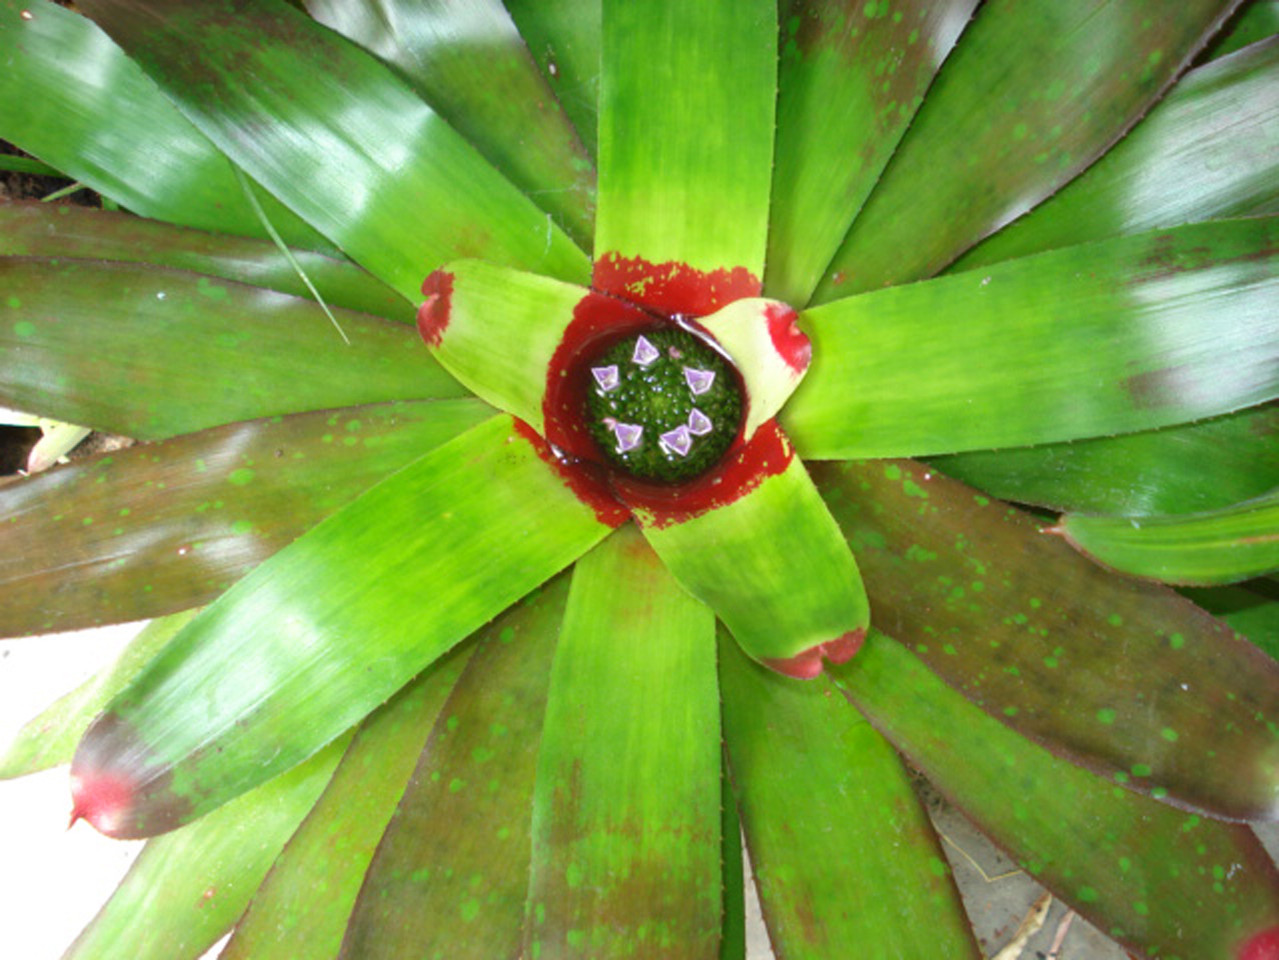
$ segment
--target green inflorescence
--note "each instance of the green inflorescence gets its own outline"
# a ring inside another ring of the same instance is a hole
[[[611,465],[639,479],[663,484],[687,482],[717,465],[739,432],[744,402],[736,371],[722,354],[691,332],[674,326],[650,330],[619,341],[591,361],[591,380],[587,392],[587,425],[601,452]]]

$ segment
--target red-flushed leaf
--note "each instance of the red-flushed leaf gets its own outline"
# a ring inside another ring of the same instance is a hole
[[[152,620],[127,645],[116,660],[72,691],[60,698],[23,726],[0,754],[0,779],[13,778],[71,762],[77,742],[89,725],[108,703],[194,615],[195,610]]]
[[[777,9],[770,0],[741,0],[730,5],[712,0],[669,0],[640,4],[623,0],[604,0],[600,92],[598,209],[596,218],[594,287],[624,296],[637,283],[658,287],[675,274],[703,288],[702,273],[741,271],[745,291],[730,298],[757,296],[764,265],[772,167],[776,89]],[[670,311],[698,314],[712,312],[669,300],[656,305]],[[654,291],[644,291],[649,304]]]
[[[505,5],[536,61],[590,154],[594,157],[597,141],[601,32],[601,0],[505,0]]]
[[[30,202],[0,202],[0,256],[14,256],[121,261],[167,267],[225,279],[310,299],[312,295],[285,256],[273,243],[172,225],[123,213],[65,204],[53,205]],[[412,306],[395,292],[352,263],[322,254],[299,249],[290,252],[327,304],[411,323],[413,316]]]
[[[532,855],[522,955],[603,960],[646,954],[703,960],[717,959],[721,925],[720,854],[721,749],[713,613],[682,590],[633,528],[623,528],[576,564],[552,671],[532,805]]]
[[[877,625],[898,638],[965,696],[1005,724],[1132,788],[1214,816],[1264,820],[1279,815],[1279,665],[1169,588],[1115,576],[1085,559],[1029,516],[908,460],[890,463],[814,465],[812,470],[831,510],[845,531],[865,576]]]
[[[901,645],[873,630],[860,658],[835,670],[833,680],[884,735],[947,796],[1023,868],[1097,927],[1144,958],[1193,958],[1197,960],[1257,960],[1248,947],[1260,935],[1272,941],[1279,930],[1279,873],[1251,830],[1245,825],[1219,823],[1143,798],[1058,758],[989,717],[928,670]]]
[[[369,868],[346,933],[341,956],[346,960],[399,960],[406,955],[471,960],[519,957],[530,860],[530,808],[552,659],[568,592],[569,578],[562,575],[484,628],[479,646],[445,706]]]
[[[390,68],[280,0],[181,0],[86,0],[78,6],[101,25],[159,84],[192,122],[258,182],[355,260],[406,297],[414,298],[423,275],[435,265],[464,256],[481,256],[568,279],[584,279],[588,263],[571,240],[437,115]]]
[[[899,0],[890,7],[858,0],[812,3],[807,0],[789,0],[781,5],[781,40],[776,149],[765,287],[767,294],[801,307],[807,302],[901,138],[932,81],[978,3],[974,0]]]
[[[244,910],[270,866],[325,787],[349,738],[343,738],[307,762],[186,828],[148,843],[108,902],[63,955],[63,960],[97,960],[124,958],[131,960],[197,960],[227,932]]]
[[[856,562],[803,466],[775,422],[771,421],[709,473],[674,492],[662,488],[619,481],[614,484],[651,545],[685,589],[711,607],[750,656],[789,676],[810,678],[821,672],[824,658],[839,662],[856,654],[870,617]]]
[[[452,262],[431,274],[422,286],[426,299],[418,313],[418,331],[442,366],[480,397],[519,418],[560,449],[580,459],[600,462],[603,458],[584,418],[588,397],[617,389],[593,378],[591,364],[600,353],[629,335],[676,328],[637,306],[582,287],[477,260]],[[798,327],[796,313],[777,300],[737,299],[708,316],[681,321],[680,328],[703,340],[709,338],[734,364],[749,403],[738,434],[748,442],[763,423],[771,421],[802,379],[811,359],[811,344]],[[651,429],[646,443],[658,442]],[[605,368],[594,368],[597,377]]]
[[[488,161],[557,222],[582,248],[590,247],[594,200],[594,169],[590,159],[500,0],[425,0],[306,0],[306,7],[314,17],[399,68],[421,97],[482,154]]]
[[[1205,421],[1121,436],[998,451],[979,451],[929,459],[943,472],[1002,499],[1042,506],[1055,510],[1134,515],[1194,512],[1222,507],[1258,496],[1279,484],[1279,405],[1272,404]]]
[[[159,439],[245,419],[391,400],[460,397],[465,391],[415,343],[415,333],[401,324],[341,309],[332,310],[349,344],[313,301],[182,271],[122,263],[0,258],[0,288],[6,293],[0,316],[0,404],[141,439]]]
[[[81,743],[72,768],[78,812],[104,832],[118,836],[154,835],[188,822],[310,756],[364,716],[452,646],[596,544],[613,529],[573,492],[507,416],[496,416],[452,440],[389,477],[334,514],[241,580],[182,632],[110,706]]]
[[[1239,582],[1279,570],[1279,491],[1272,491],[1261,497],[1220,509],[1198,513],[1144,517],[1070,515],[1063,517],[1057,528],[1071,544],[1104,565],[1124,573],[1182,585],[1212,585]]]
[[[1279,152],[1264,147],[1279,138],[1279,39],[1189,72],[1133,131],[1080,177],[1025,216],[971,250],[952,265],[951,271],[967,270],[1011,258],[1102,238],[1214,219],[1279,213]]]
[[[436,662],[363,722],[356,731],[324,791],[274,863],[218,960],[298,960],[330,960],[337,956],[350,912],[375,848],[400,799],[436,718],[476,647],[466,642]]]
[[[547,436],[544,411],[548,384],[559,380],[550,370],[578,310],[588,313],[596,306],[604,315],[594,326],[613,326],[627,316],[650,322],[639,310],[591,293],[587,288],[479,260],[450,262],[429,276],[422,287],[426,298],[418,313],[418,331],[441,365],[481,398],[531,425],[540,435]]]
[[[957,274],[851,297],[802,312],[800,326],[813,339],[814,363],[781,417],[803,457],[823,459],[918,455],[1035,444],[1140,431],[1227,413],[1279,397],[1279,313],[1272,308],[1279,291],[1279,216],[1202,223],[1068,247]]]
[[[812,353],[811,342],[799,328],[795,311],[779,301],[758,299],[737,300],[710,316],[701,318],[698,324],[711,334],[734,362],[742,376],[749,406],[742,430],[742,438],[748,442],[758,428],[775,417],[801,382],[811,362]]]
[[[189,226],[265,238],[268,234],[246,197],[234,169],[223,154],[179,112],[146,75],[104,32],[84,17],[47,0],[0,0],[0,46],[5,52],[4,70],[0,71],[0,138],[19,146],[134,213]],[[260,199],[270,223],[289,243],[316,249],[329,246],[319,234],[268,196]]]
[[[846,703],[826,677],[805,685],[772,674],[749,661],[723,631],[719,643],[725,737],[751,861],[774,954],[793,960],[834,960],[848,956],[849,944],[873,945],[879,956],[973,958],[981,957],[938,839],[901,761],[891,746]]]
[[[1056,0],[997,0],[983,4],[933,84],[909,131],[839,251],[815,297],[820,301],[932,275],[977,241],[1034,207],[1091,164],[1149,109],[1237,5],[1237,0],[1186,0],[1171,17],[1163,0],[1086,0],[1064,4]]]
[[[212,601],[239,577],[374,484],[441,443],[485,420],[493,412],[476,400],[454,400],[372,405],[239,423],[100,456],[0,487],[0,526],[7,548],[0,556],[0,635],[14,636],[66,630],[156,616]]]

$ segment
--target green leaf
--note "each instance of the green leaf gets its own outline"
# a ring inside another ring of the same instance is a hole
[[[591,156],[595,155],[597,139],[601,33],[601,0],[506,0],[505,5],[552,89]]]
[[[1066,248],[974,271],[845,299],[801,314],[801,326],[813,339],[814,363],[783,415],[783,423],[805,458],[901,456],[1041,443],[1142,430],[1218,415],[1279,396],[1274,357],[1279,348],[1278,277],[1279,217],[1202,223]]]
[[[421,97],[517,187],[550,213],[583,249],[590,245],[594,196],[594,167],[500,0],[469,0],[464,5],[446,0],[413,3],[408,0],[306,0],[307,9],[319,20],[399,68]]]
[[[950,267],[952,273],[1058,247],[1205,220],[1279,213],[1279,153],[1264,146],[1279,141],[1279,110],[1274,106],[1279,85],[1279,40],[1199,68],[1186,75],[1134,130],[1080,177],[1025,216],[971,250]]]
[[[193,611],[158,619],[147,625],[124,649],[117,660],[75,689],[59,699],[23,726],[0,756],[0,779],[14,778],[70,762],[80,737],[110,699],[114,697],[194,615]]]
[[[457,397],[465,392],[419,347],[405,326],[346,310],[333,311],[350,342],[346,345],[315,302],[181,271],[119,263],[0,258],[0,288],[7,293],[0,314],[0,404],[143,439],[158,439],[244,419],[388,400]]]
[[[567,279],[584,279],[587,263],[580,250],[532,203],[499,174],[387,67],[280,0],[223,0],[207,3],[128,2],[124,0],[87,0],[79,6],[102,25],[160,84],[194,123],[251,176],[355,260],[406,297],[415,298],[422,276],[439,263],[465,256],[482,256]]]
[[[1244,4],[1225,31],[1212,43],[1207,51],[1208,56],[1216,58],[1224,57],[1251,44],[1260,42],[1279,33],[1279,0],[1251,0]]]
[[[532,866],[525,923],[525,956],[610,958],[635,956],[637,943],[645,945],[645,952],[683,958],[717,959],[721,924],[720,849],[720,745],[713,614],[682,591],[635,531],[626,527],[577,563],[552,672],[532,807]]]
[[[1057,0],[998,0],[983,5],[934,83],[900,147],[833,262],[815,297],[819,301],[932,275],[973,244],[1035,206],[1091,164],[1153,105],[1236,4],[1238,0],[1185,0],[1170,17],[1162,0],[1062,3]]]
[[[240,423],[117,452],[0,487],[0,524],[8,549],[0,557],[0,635],[13,636],[66,630],[155,616],[210,602],[239,577],[389,474],[490,416],[492,411],[474,399],[373,405]]]
[[[274,243],[184,228],[121,213],[71,205],[50,205],[39,203],[1,203],[0,208],[0,256],[13,256],[123,261],[179,269],[278,291],[309,300],[311,294]],[[294,250],[292,254],[330,306],[344,307],[383,317],[413,322],[413,310],[403,298],[352,263],[310,251]]]
[[[722,271],[718,282],[726,296],[715,308],[741,296],[758,296],[764,264],[773,151],[777,36],[776,3],[760,0],[633,3],[628,0],[604,0],[599,135],[599,189],[593,284],[597,290],[635,298],[637,284],[646,304],[670,311],[705,314],[663,291],[661,276],[704,288],[697,274]]]
[[[530,807],[552,659],[568,593],[569,577],[563,574],[485,627],[479,646],[446,705],[375,854],[348,926],[342,957],[352,960],[399,960],[407,955],[472,960],[519,955],[530,858]]]
[[[266,233],[249,204],[226,157],[177,110],[135,64],[92,22],[48,0],[0,0],[0,48],[5,51],[5,69],[0,72],[0,97],[7,106],[0,114],[0,138],[19,146],[136,214],[196,227],[260,237]],[[292,244],[314,249],[328,246],[321,236],[276,202],[267,201],[266,210],[273,225]]]
[[[1217,510],[1193,514],[1146,517],[1067,515],[1055,530],[1061,533],[1071,544],[1104,565],[1124,573],[1178,584],[1210,585],[1236,582],[1279,570],[1279,489],[1256,499]]]
[[[745,873],[744,869],[742,831],[737,802],[733,795],[729,776],[727,750],[723,754],[723,769],[721,779],[721,852],[723,887],[722,925],[719,960],[746,960]]]
[[[1194,512],[1221,507],[1260,495],[1279,484],[1279,406],[1272,404],[1205,421],[1120,436],[997,451],[978,451],[929,459],[946,474],[1000,498],[1047,507],[1054,510],[1135,515]]]
[[[1279,814],[1279,666],[1169,588],[1115,576],[1082,557],[1059,538],[1046,535],[1032,518],[908,460],[890,463],[810,465],[822,493],[859,559],[877,624],[893,633],[948,683],[994,717],[1032,739],[1129,787],[1217,817],[1266,820]]]
[[[131,960],[196,960],[227,931],[244,910],[269,868],[328,782],[348,738],[343,738],[307,762],[185,829],[149,842],[109,901],[69,949],[62,960],[100,960],[105,957],[127,957]]]
[[[1134,794],[1059,759],[978,710],[891,639],[873,630],[861,655],[833,671],[833,679],[857,707],[944,793],[1015,859],[1022,868],[1106,934],[1147,956],[1236,960],[1246,939],[1279,923],[1279,874],[1252,832],[1244,825],[1217,823]]]
[[[82,741],[73,765],[78,809],[102,831],[117,836],[153,835],[190,821],[304,759],[357,721],[470,632],[586,551],[612,529],[573,493],[506,416],[497,416],[412,463],[324,521],[235,585],[185,630],[112,704]]]
[[[821,671],[823,657],[841,661],[854,654],[870,619],[857,564],[803,466],[772,421],[745,446],[673,503],[637,497],[627,486],[619,489],[650,544],[685,589],[710,606],[750,656],[781,672],[808,679]]]
[[[800,960],[846,958],[850,944],[872,945],[876,956],[981,958],[942,849],[900,759],[883,738],[839,697],[825,677],[806,685],[774,675],[747,660],[723,632],[719,646],[725,734],[754,873],[773,948],[779,955]]]
[[[329,960],[338,954],[347,920],[373,852],[401,796],[435,720],[475,647],[468,643],[446,655],[360,725],[325,790],[275,862],[219,959]]]
[[[930,84],[976,7],[976,0],[902,0],[892,4],[843,0],[817,5],[791,0],[781,5],[782,22],[776,151],[765,286],[768,294],[798,306],[805,305],[900,140]]]

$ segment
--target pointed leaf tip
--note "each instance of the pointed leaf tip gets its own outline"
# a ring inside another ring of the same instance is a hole
[[[122,823],[128,810],[132,805],[135,786],[128,778],[104,771],[91,771],[81,774],[73,774],[70,779],[73,804],[68,829],[74,826],[77,821],[84,820],[100,832],[109,836]]]
[[[104,835],[119,839],[135,839],[154,836],[172,830],[187,820],[190,803],[172,789],[171,767],[158,762],[131,724],[109,712],[99,716],[81,740],[72,763],[70,781],[73,805],[70,824],[83,819]]]
[[[823,671],[823,659],[835,664],[841,664],[851,659],[859,652],[865,640],[866,631],[863,627],[847,632],[833,640],[818,644],[790,658],[767,658],[762,661],[765,665],[777,672],[796,679],[807,680],[817,678]]]
[[[1238,956],[1240,960],[1279,960],[1279,927],[1271,927],[1248,940],[1241,949]]]

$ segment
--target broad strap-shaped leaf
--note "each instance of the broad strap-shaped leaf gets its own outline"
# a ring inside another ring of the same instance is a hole
[[[475,653],[445,707],[375,854],[348,925],[341,956],[350,960],[399,960],[406,955],[481,960],[519,956],[530,861],[530,807],[551,666],[568,593],[569,576],[562,575],[487,626]]]
[[[647,539],[685,589],[711,607],[750,656],[787,675],[810,678],[821,672],[823,658],[841,662],[856,653],[869,621],[869,612],[856,561],[790,444],[773,421],[763,426],[751,441],[730,453],[723,465],[669,497],[660,490],[618,481],[617,487]]]
[[[108,0],[90,0],[79,5],[139,62],[198,127],[263,186],[355,260],[406,297],[414,298],[423,275],[435,265],[465,255],[483,256],[568,279],[583,279],[587,264],[581,252],[539,209],[499,174],[390,69],[281,0],[225,0],[217,3]]]
[[[349,738],[345,737],[303,764],[182,830],[149,842],[109,901],[67,951],[62,960],[100,960],[105,957],[128,957],[132,960],[196,960],[234,925],[291,835],[319,797],[335,767]]]
[[[577,563],[553,667],[533,797],[532,856],[523,955],[602,959],[634,956],[640,943],[647,954],[686,958],[717,959],[721,921],[720,864],[720,746],[713,613],[682,590],[634,529],[623,529]]]
[[[877,731],[853,711],[825,677],[806,685],[774,675],[749,661],[723,631],[719,647],[725,735],[752,864],[772,945],[779,956],[801,960],[847,958],[851,945],[860,945],[880,956],[981,958],[941,846],[899,757]]]
[[[1239,0],[1186,0],[1171,17],[1162,0],[1082,0],[1064,5],[1057,0],[996,0],[983,4],[930,90],[908,133],[833,262],[815,297],[819,301],[932,275],[973,244],[1035,206],[1092,163],[1154,103],[1236,5]]]
[[[135,265],[3,257],[0,261],[0,318],[0,404],[143,439],[157,439],[244,419],[388,400],[459,397],[465,392],[415,342],[413,332],[400,324],[341,309],[332,311],[349,344],[313,301],[179,271]]]
[[[1246,953],[1244,948],[1255,936],[1279,934],[1279,874],[1252,832],[1245,825],[1221,824],[1130,793],[1049,753],[983,713],[931,673],[900,644],[873,630],[860,657],[834,671],[833,679],[851,700],[928,779],[1014,858],[1021,867],[1105,933],[1145,956],[1200,958],[1204,960],[1254,960],[1268,953]]]
[[[393,813],[440,710],[471,655],[475,645],[467,643],[439,660],[360,725],[323,793],[276,860],[220,957],[225,959],[330,960],[337,955],[349,915],[374,849]]]
[[[805,305],[900,140],[933,79],[977,5],[975,0],[901,0],[891,6],[854,0],[837,0],[819,5],[791,0],[781,5],[781,61],[778,87],[777,140],[765,287],[768,294],[798,306]]]
[[[68,258],[133,262],[194,272],[310,299],[312,295],[282,252],[271,242],[185,228],[122,213],[72,205],[13,202],[0,204],[0,255],[49,258]],[[413,321],[413,308],[402,297],[352,263],[322,254],[299,249],[290,252],[327,304],[398,320]]]
[[[587,550],[611,530],[566,484],[507,416],[496,416],[414,462],[334,514],[234,586],[185,630],[112,704],[83,740],[72,768],[79,813],[104,832],[116,836],[154,835],[189,821],[301,761],[348,728],[469,633]]]
[[[602,9],[602,0],[505,0],[505,6],[556,96],[591,156],[595,156],[597,139]]]
[[[889,630],[950,684],[998,720],[1129,787],[1218,817],[1267,820],[1279,814],[1279,665],[1167,587],[1116,576],[1096,566],[1056,537],[1046,535],[1032,518],[945,478],[923,465],[903,462],[812,466],[814,477],[859,559],[879,627]]]
[[[1133,131],[1085,173],[1047,201],[958,260],[951,270],[965,270],[1040,251],[1112,236],[1133,234],[1195,221],[1279,213],[1279,152],[1264,147],[1279,138],[1279,39],[1209,64],[1188,73]]]
[[[581,247],[590,247],[595,173],[590,159],[500,0],[427,0],[305,0],[312,16],[399,68],[425,101],[519,189],[553,217]]]
[[[593,287],[670,312],[705,315],[735,299],[759,295],[765,256],[773,152],[776,81],[777,10],[774,1],[747,0],[726,4],[710,0],[668,0],[642,4],[621,0],[604,0],[599,133],[599,185]]]
[[[1279,397],[1279,313],[1272,308],[1279,293],[1279,217],[1205,223],[1056,250],[984,269],[854,297],[803,312],[800,325],[813,340],[814,363],[783,415],[783,423],[805,458],[872,457],[926,454],[1041,443],[1149,429],[1225,413]]]
[[[1218,58],[1226,56],[1251,44],[1259,42],[1279,34],[1279,0],[1249,0],[1232,20],[1225,31],[1215,39],[1206,52],[1209,57]]]
[[[1056,529],[1074,546],[1109,568],[1137,576],[1186,585],[1211,585],[1237,582],[1279,570],[1279,490],[1227,508],[1199,513],[1146,517],[1067,515]]]
[[[1120,436],[998,451],[978,451],[929,459],[946,474],[1000,498],[1047,507],[1054,510],[1135,515],[1186,513],[1214,509],[1259,496],[1279,483],[1279,405],[1271,404],[1209,420]]]
[[[589,355],[630,332],[649,329],[659,322],[650,314],[617,298],[534,274],[475,260],[452,262],[428,277],[422,288],[427,298],[418,313],[418,330],[440,364],[481,398],[521,419],[559,448],[582,459],[599,459],[592,440],[584,434],[582,416],[583,392],[596,384],[581,381]],[[811,345],[798,328],[794,311],[779,302],[754,298],[737,300],[696,321],[697,333],[710,336],[736,366],[750,401],[740,433],[748,441],[763,423],[773,418],[800,382],[811,359]]]
[[[0,780],[18,777],[70,762],[78,742],[85,730],[106,705],[194,615],[194,610],[155,620],[142,629],[127,645],[116,660],[78,687],[60,698],[22,727],[0,755]]]
[[[492,410],[474,399],[372,405],[239,423],[105,455],[0,487],[0,526],[7,548],[0,556],[0,635],[11,636],[75,629],[160,615],[211,601],[246,572],[385,477],[492,415]]]
[[[0,116],[0,138],[19,146],[136,214],[196,227],[265,238],[266,234],[226,157],[177,110],[135,64],[92,22],[48,0],[0,0],[0,47],[5,53],[5,69],[0,72],[0,97],[6,105]],[[328,246],[321,236],[269,197],[261,197],[269,222],[290,243],[313,248]]]

